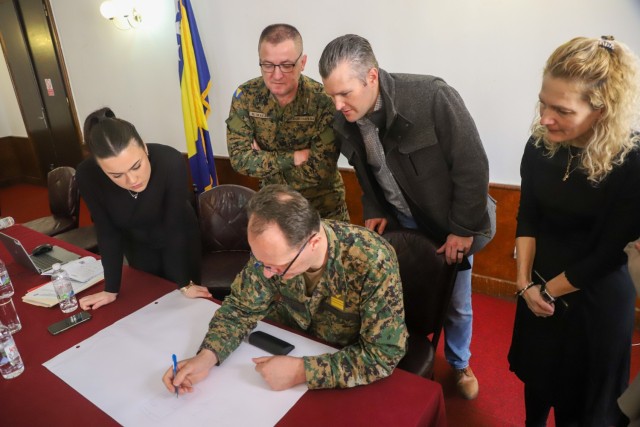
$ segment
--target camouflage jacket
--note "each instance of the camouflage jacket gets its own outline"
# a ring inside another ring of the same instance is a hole
[[[237,88],[232,99],[227,125],[227,143],[232,167],[239,173],[261,179],[261,185],[276,184],[288,185],[303,195],[319,212],[322,217],[349,221],[345,198],[345,188],[337,166],[339,154],[331,124],[335,111],[333,104],[320,83],[301,75],[295,99],[283,108],[271,94],[261,77],[249,81]],[[309,159],[303,164],[296,167],[293,158],[294,150],[310,149]],[[251,144],[255,139],[261,150],[253,150]]]
[[[307,386],[312,389],[321,388],[350,387],[367,384],[390,375],[405,353],[407,336],[405,323],[401,284],[397,259],[394,251],[388,243],[376,234],[362,227],[337,221],[322,221],[328,242],[328,259],[324,272],[311,295],[307,297],[304,276],[300,275],[286,281],[265,278],[262,268],[256,268],[256,261],[253,257],[232,283],[232,291],[214,315],[201,348],[215,351],[220,362],[224,361],[261,319],[268,317],[295,329],[303,331],[342,348],[335,353],[303,357]]]

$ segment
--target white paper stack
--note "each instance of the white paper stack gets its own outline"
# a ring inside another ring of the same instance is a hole
[[[95,258],[90,256],[88,256],[65,263],[61,268],[66,271],[71,279],[76,282],[87,282],[99,275],[103,274],[104,270],[101,262]]]
[[[64,264],[62,268],[68,273],[71,280],[74,291],[77,294],[103,280],[104,276],[103,268],[101,262],[90,256],[88,256]],[[22,301],[34,305],[46,307],[52,307],[58,304],[57,297],[52,282],[48,282],[38,287],[30,290],[22,297]]]

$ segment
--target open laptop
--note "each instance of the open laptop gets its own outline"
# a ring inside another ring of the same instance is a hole
[[[15,261],[32,271],[41,274],[52,268],[53,264],[58,263],[63,264],[81,257],[76,254],[54,245],[51,251],[46,253],[34,256],[29,254],[22,245],[20,241],[3,233],[0,233],[0,240],[11,254]]]

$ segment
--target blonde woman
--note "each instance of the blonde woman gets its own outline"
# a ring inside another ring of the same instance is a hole
[[[629,378],[630,350],[634,311],[635,291],[626,267],[625,244],[640,235],[640,222],[636,220],[640,207],[640,136],[636,133],[640,92],[638,58],[623,44],[610,37],[594,38],[578,37],[558,47],[545,64],[539,97],[539,115],[534,124],[532,136],[526,145],[521,165],[521,197],[516,238],[518,303],[509,360],[511,369],[525,383],[526,426],[544,426],[552,406],[557,426],[612,426],[623,420],[615,400],[625,389]]]

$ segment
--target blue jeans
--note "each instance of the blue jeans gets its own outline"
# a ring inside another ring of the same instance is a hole
[[[449,364],[455,369],[463,369],[469,366],[469,360],[471,356],[470,347],[472,335],[472,320],[473,322],[471,275],[472,269],[470,269],[458,272],[454,286],[450,305],[446,317],[444,326],[445,348],[445,357]],[[403,227],[413,229],[419,229],[414,219],[396,211],[397,219]],[[469,263],[473,266],[473,256],[468,256]]]

